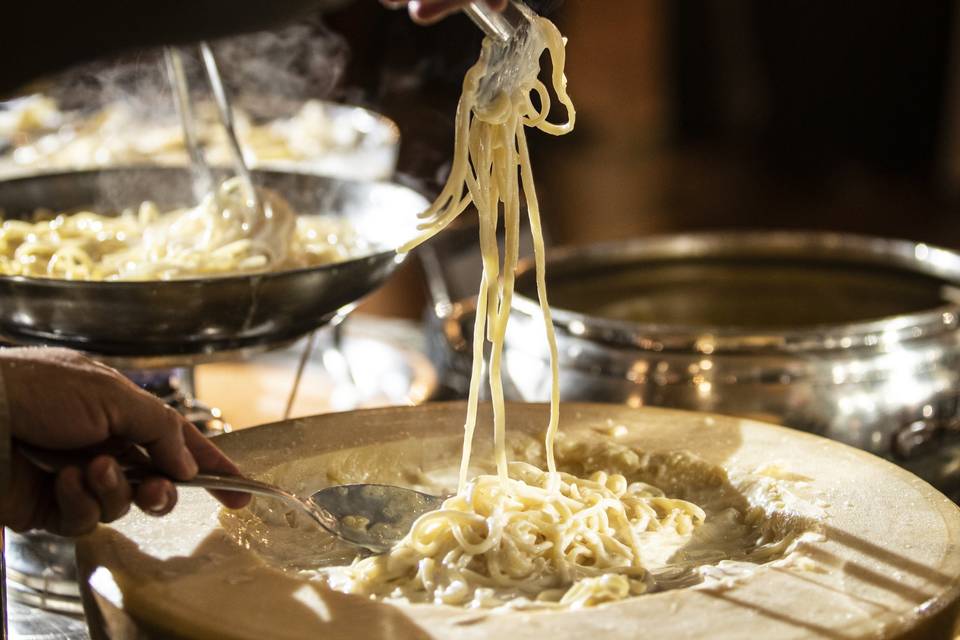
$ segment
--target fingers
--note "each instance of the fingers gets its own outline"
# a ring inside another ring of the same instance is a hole
[[[68,467],[54,477],[34,468],[27,462],[14,459],[14,467],[22,466],[8,496],[0,500],[0,522],[16,531],[24,531],[41,527],[60,535],[73,537],[83,535],[93,530],[99,522],[110,522],[123,516],[129,509],[132,498],[145,513],[158,516],[168,514],[177,503],[177,495],[174,485],[167,479],[160,477],[147,478],[138,488],[135,494],[113,458],[109,456],[98,456],[83,471],[75,467]],[[30,491],[24,491],[24,485],[30,485]]]
[[[145,394],[138,412],[140,419],[130,419],[124,436],[147,447],[156,466],[176,479],[190,479],[201,469],[207,472],[229,475],[240,475],[240,469],[209,440],[179,414],[153,397]],[[218,491],[211,493],[227,508],[240,508],[248,504],[250,499],[248,494]],[[172,491],[162,493],[149,493],[150,497],[159,501],[165,497],[173,498],[169,508],[175,504],[176,494],[171,483],[167,483]],[[138,499],[137,504],[150,513],[159,514],[168,512],[159,508],[159,503],[153,505],[156,509],[143,506]],[[136,492],[139,498],[143,487]],[[148,492],[160,490],[151,488]]]
[[[136,489],[134,500],[138,507],[146,513],[156,516],[163,516],[170,512],[177,503],[177,493],[173,484],[168,480],[161,477],[151,477],[144,480]]]
[[[113,413],[111,420],[111,431],[117,435],[143,445],[147,448],[156,467],[176,479],[185,480],[192,478],[198,472],[198,466],[193,456],[184,444],[184,429],[193,427],[181,415],[155,397],[131,384],[124,386],[123,398],[118,394],[110,406]]]
[[[86,486],[89,495],[95,499],[99,508],[99,521],[110,522],[123,516],[129,510],[132,499],[146,513],[157,516],[167,515],[177,503],[177,494],[175,486],[168,479],[157,476],[145,479],[137,488],[135,493],[121,471],[116,461],[111,456],[99,456],[88,465],[86,472]]]
[[[237,476],[241,472],[233,462],[181,415],[153,396],[125,381],[116,396],[124,395],[121,401],[112,402],[111,431],[116,435],[145,446],[157,468],[175,479],[191,479],[201,469],[208,472]],[[137,488],[135,502],[146,512],[156,515],[167,514],[176,502],[176,491],[171,483],[165,481],[162,486],[151,484]],[[214,491],[213,496],[228,508],[241,508],[249,502],[248,494]]]
[[[409,12],[413,20],[421,24],[431,24],[454,12],[461,10],[470,3],[470,0],[380,0],[384,5],[393,9],[408,5]],[[486,0],[486,4],[493,9],[499,11],[504,10],[508,0]]]
[[[411,17],[415,22],[422,24],[431,24],[438,21],[446,16],[459,10],[464,6],[469,3],[462,0],[410,0],[408,9]]]
[[[240,470],[215,444],[205,437],[192,425],[184,427],[184,436],[187,448],[191,451],[201,470],[205,472],[233,475],[240,475]],[[216,491],[210,493],[225,506],[229,508],[236,509],[246,506],[250,500],[250,495],[243,493]]]
[[[15,455],[12,462],[13,475],[10,490],[0,501],[0,522],[16,531],[24,531],[43,527],[60,535],[75,536],[87,533],[95,527],[98,521],[108,522],[117,519],[129,510],[131,490],[111,457],[101,456],[92,461],[83,472],[77,467],[66,468],[55,476],[40,470],[19,455]]]
[[[86,477],[87,482],[100,507],[100,521],[110,522],[124,515],[129,510],[131,499],[146,513],[156,516],[167,515],[177,503],[177,494],[175,486],[167,479],[159,476],[149,477],[139,484],[135,493],[119,468],[116,460],[109,456],[99,456],[88,465]]]
[[[0,495],[0,524],[18,532],[22,532],[43,526],[47,520],[47,514],[56,508],[54,493],[54,477],[38,469],[15,451],[11,461],[10,476],[10,484],[7,491]]]
[[[92,491],[100,507],[100,521],[105,522],[111,522],[125,515],[129,510],[132,497],[131,487],[121,472],[116,461],[111,456],[98,456],[88,466],[86,472],[86,484]]]
[[[55,482],[55,493],[57,509],[49,512],[46,525],[47,529],[64,536],[78,536],[88,533],[94,529],[99,521],[101,516],[100,506],[95,498],[85,489],[83,474],[79,468],[69,467],[59,473]]]

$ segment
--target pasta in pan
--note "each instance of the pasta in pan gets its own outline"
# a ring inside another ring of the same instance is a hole
[[[78,280],[161,280],[298,268],[343,260],[355,254],[365,246],[347,222],[330,216],[298,216],[278,194],[262,189],[263,212],[254,210],[241,180],[234,178],[224,182],[194,207],[162,213],[153,202],[145,202],[136,210],[126,211],[115,217],[88,212],[55,215],[52,219],[36,222],[7,219],[0,226],[0,274]]]

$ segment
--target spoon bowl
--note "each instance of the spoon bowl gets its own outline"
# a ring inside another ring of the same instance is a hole
[[[177,486],[241,492],[279,499],[302,510],[320,527],[347,543],[376,554],[387,552],[408,533],[418,517],[440,507],[444,498],[393,485],[367,484],[335,485],[318,491],[306,499],[277,486],[240,476],[227,476],[202,473],[187,481],[171,480]],[[156,472],[152,470],[133,469],[125,472],[128,481],[133,484]]]
[[[424,514],[440,508],[445,498],[397,486],[377,484],[351,484],[331,486],[313,494],[309,500],[314,507],[334,516],[335,530],[321,523],[326,529],[346,542],[362,547],[376,553],[386,552],[408,533],[417,519]]]

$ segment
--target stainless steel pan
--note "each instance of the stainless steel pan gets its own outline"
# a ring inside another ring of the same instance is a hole
[[[347,218],[375,248],[368,254],[339,263],[282,272],[150,282],[86,282],[20,277],[0,277],[0,337],[15,343],[60,345],[110,357],[183,356],[195,362],[198,355],[284,343],[322,325],[380,285],[403,262],[394,249],[415,234],[416,215],[428,202],[412,189],[389,183],[351,181],[304,174],[254,171],[255,181],[284,195],[300,214],[323,213]],[[163,208],[193,204],[192,185],[188,171],[176,168],[121,168],[39,175],[0,182],[0,206],[6,217],[28,218],[38,206],[59,211],[94,206],[107,213],[151,199]]]

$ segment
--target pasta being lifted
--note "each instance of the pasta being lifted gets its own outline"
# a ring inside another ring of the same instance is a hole
[[[684,543],[705,517],[703,510],[689,502],[665,497],[657,488],[600,471],[585,479],[557,471],[554,452],[559,416],[557,349],[545,290],[543,238],[525,134],[527,126],[556,135],[568,133],[574,126],[574,109],[565,89],[563,37],[549,20],[530,15],[532,22],[523,40],[508,52],[488,38],[478,63],[467,73],[456,119],[456,145],[451,174],[440,196],[423,215],[422,236],[400,250],[406,250],[440,232],[472,203],[479,213],[483,267],[474,332],[474,358],[457,494],[436,511],[420,517],[406,538],[387,554],[322,571],[330,585],[340,590],[373,596],[403,598],[410,601],[475,606],[588,606],[646,592],[652,581],[644,565],[644,547]],[[527,463],[507,463],[501,363],[519,250],[521,193],[525,200],[533,238],[539,298],[551,354],[552,376],[551,412],[546,432],[546,472]],[[489,378],[493,409],[496,474],[468,479],[472,438],[476,425],[485,340],[491,343]],[[552,86],[569,119],[560,125],[547,121],[551,100],[547,89],[538,78],[540,57],[546,50],[552,59]],[[502,258],[496,236],[502,209],[505,244]]]

